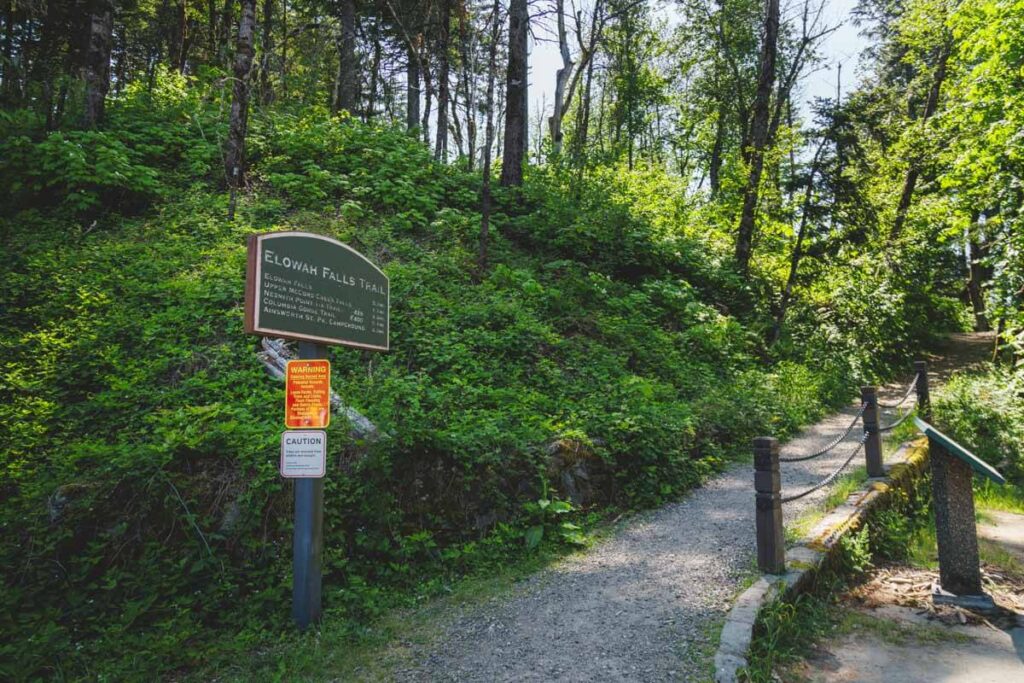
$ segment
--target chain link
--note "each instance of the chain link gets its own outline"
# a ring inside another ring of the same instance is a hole
[[[893,409],[898,408],[906,402],[914,391],[920,378],[920,373],[917,373],[911,383],[904,396],[897,402],[893,404],[889,404],[879,401],[877,402],[879,407]]]
[[[802,498],[832,483],[850,464],[867,441],[868,435],[864,434],[853,451],[844,463],[819,483],[802,493],[781,499],[781,503],[791,502]]]
[[[867,403],[862,403],[855,416],[846,430],[822,449],[809,455],[796,457],[780,457],[778,461],[789,463],[807,461],[821,456],[831,451],[837,446],[852,432],[858,421],[863,415],[867,407]]]

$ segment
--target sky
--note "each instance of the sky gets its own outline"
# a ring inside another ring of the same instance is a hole
[[[840,26],[837,30],[824,38],[819,50],[823,59],[813,72],[806,74],[798,87],[798,94],[805,108],[816,97],[834,97],[836,90],[837,64],[842,64],[842,93],[850,92],[857,83],[859,54],[867,45],[867,41],[859,35],[859,29],[853,25],[850,13],[856,4],[856,0],[825,0],[826,4],[822,17],[823,23],[828,26]],[[556,71],[561,66],[561,58],[551,32],[535,27],[536,40],[531,43],[529,93],[531,118],[535,117],[540,106],[544,104],[547,111],[551,109]],[[678,21],[677,9],[673,3],[661,0],[657,12],[669,20],[670,25]],[[788,3],[794,10],[803,5],[796,0],[783,1],[783,13]],[[536,6],[534,12],[549,8]]]

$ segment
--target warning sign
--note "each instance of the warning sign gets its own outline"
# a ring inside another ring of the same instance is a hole
[[[321,478],[325,476],[326,464],[326,433],[322,431],[286,431],[282,434],[280,472],[281,476],[287,478]]]
[[[311,429],[328,427],[330,419],[330,365],[329,360],[293,360],[288,362],[286,368],[286,390],[285,423],[286,428]]]

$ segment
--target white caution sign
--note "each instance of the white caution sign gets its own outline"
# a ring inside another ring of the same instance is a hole
[[[326,466],[326,432],[309,430],[289,430],[282,433],[280,471],[281,476],[285,478],[321,478],[325,476]]]

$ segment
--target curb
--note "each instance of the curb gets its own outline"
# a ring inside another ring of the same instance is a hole
[[[849,496],[846,501],[827,514],[803,540],[786,551],[787,573],[780,575],[763,575],[739,596],[726,617],[714,659],[716,683],[735,683],[740,680],[740,673],[747,665],[747,656],[754,634],[757,617],[763,607],[778,599],[790,601],[809,588],[818,572],[827,562],[844,535],[859,528],[874,510],[889,503],[892,489],[908,489],[925,471],[928,461],[927,439],[922,438],[913,442],[903,443],[891,459],[893,464],[886,466],[886,476],[868,479],[862,488]]]

